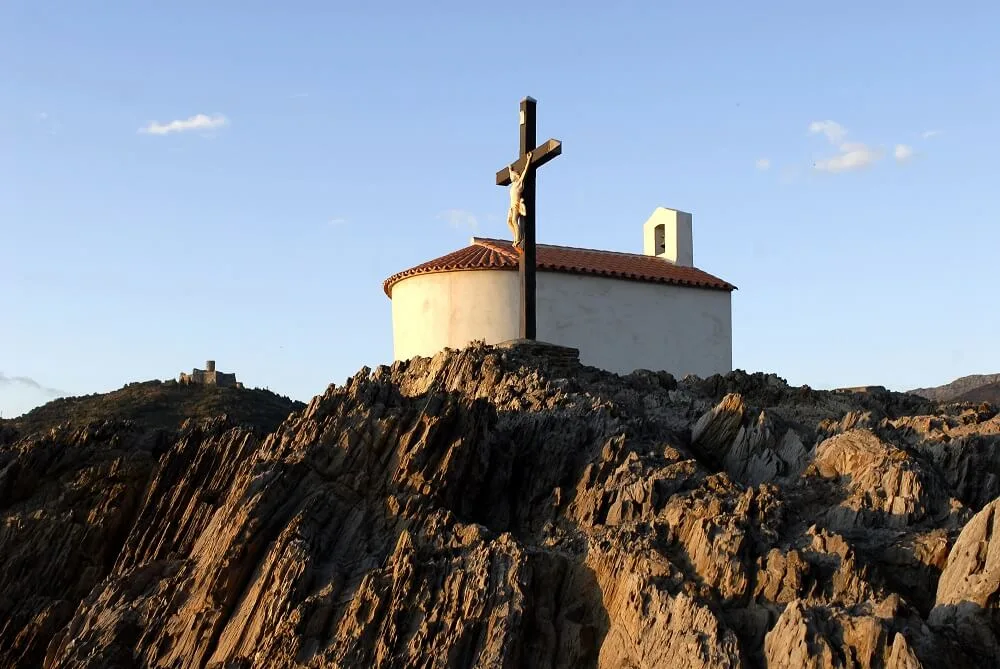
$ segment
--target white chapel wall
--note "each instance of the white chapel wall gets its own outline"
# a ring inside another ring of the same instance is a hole
[[[404,279],[392,287],[392,311],[395,360],[408,359],[415,356],[431,356],[445,347],[462,348],[477,339],[484,339],[489,345],[516,338],[519,333],[518,307],[519,303],[518,274],[512,271],[480,270],[461,271],[418,275]]]
[[[732,370],[731,297],[729,292],[543,271],[537,274],[538,340],[579,348],[582,363],[625,374],[640,368],[669,371],[677,377],[692,373],[703,377]],[[518,337],[518,275],[515,271],[471,270],[410,276],[392,287],[392,307],[395,359],[432,355],[446,347],[461,348],[478,338],[492,344]]]
[[[730,292],[563,273],[538,273],[538,339],[579,348],[582,363],[625,374],[640,368],[668,371],[679,378],[689,373],[704,377],[717,373],[726,373],[732,370],[732,339],[731,296]]]

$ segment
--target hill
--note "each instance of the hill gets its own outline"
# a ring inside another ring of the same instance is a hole
[[[985,402],[1000,406],[1000,382],[994,382],[973,388],[958,395],[951,401],[960,402],[978,403]]]
[[[94,416],[0,446],[0,666],[11,667],[472,667],[935,667],[998,666],[1000,648],[1000,416],[992,406],[939,404],[879,387],[828,392],[790,386],[774,375],[734,373],[702,380],[646,371],[620,376],[582,366],[570,350],[522,345],[509,348],[477,346],[360,372],[343,386],[333,386],[266,435],[228,419],[207,419],[170,434],[131,420]]]
[[[937,401],[947,402],[958,401],[985,401],[1000,405],[1000,374],[990,374],[986,375],[971,375],[959,378],[945,385],[928,388],[919,388],[907,392]],[[970,399],[978,396],[982,399]]]
[[[200,420],[228,414],[235,422],[246,424],[267,432],[273,430],[293,411],[303,408],[304,404],[262,389],[244,389],[182,384],[172,381],[153,381],[129,383],[119,390],[108,393],[57,399],[16,418],[0,421],[0,426],[23,437],[43,432],[67,423],[81,425],[91,422],[112,419],[131,420],[153,429],[178,430],[186,419]]]

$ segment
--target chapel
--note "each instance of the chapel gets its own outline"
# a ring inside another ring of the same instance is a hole
[[[731,297],[733,285],[694,266],[692,214],[660,206],[643,225],[643,254],[536,244],[537,340],[579,349],[581,363],[623,374],[639,369],[664,370],[679,378],[691,374],[703,377],[732,370],[732,332]],[[445,348],[461,348],[478,339],[493,344],[515,339],[519,336],[519,300],[518,251],[506,240],[474,237],[466,247],[398,273],[384,281],[384,291],[391,301],[395,360],[432,355]]]

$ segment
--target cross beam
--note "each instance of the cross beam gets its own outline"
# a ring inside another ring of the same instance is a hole
[[[561,155],[562,145],[559,140],[550,139],[533,150],[531,164],[532,168],[536,169],[549,162],[556,157]],[[524,156],[522,156],[510,166],[505,167],[496,173],[496,184],[500,186],[508,186],[511,182],[511,168],[520,173],[523,169],[525,161]]]
[[[519,257],[520,299],[520,339],[536,340],[536,274],[537,264],[535,222],[535,170],[561,154],[562,146],[558,140],[550,139],[540,146],[536,146],[536,100],[526,96],[520,104],[519,156],[514,163],[497,172],[496,185],[505,186],[512,184],[511,170],[521,175],[526,169],[521,197],[524,207],[520,220],[522,243]],[[530,164],[527,156],[531,153]]]

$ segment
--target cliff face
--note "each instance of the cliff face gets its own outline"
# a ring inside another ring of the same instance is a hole
[[[219,418],[172,434],[125,420],[70,427],[0,448],[0,665],[53,667],[397,667],[708,667],[973,666],[1000,661],[1000,540],[993,531],[1000,488],[1000,419],[993,407],[951,407],[946,414],[919,398],[882,391],[828,393],[788,387],[776,377],[741,374],[677,382],[668,375],[646,372],[620,377],[581,367],[563,354],[542,349],[477,347],[364,372],[312,401],[268,435]]]

